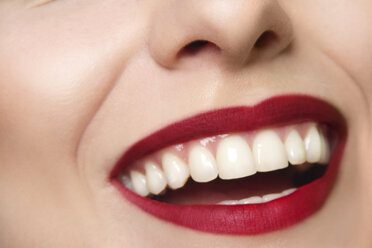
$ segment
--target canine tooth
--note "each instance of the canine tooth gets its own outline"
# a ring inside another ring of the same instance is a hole
[[[255,174],[257,172],[254,159],[250,148],[246,141],[240,136],[236,135],[224,138],[219,144],[217,150],[216,157],[219,173],[219,177],[222,179],[229,179],[240,178]]]
[[[257,167],[257,171],[264,172],[276,170],[288,167],[288,161],[285,148],[282,142],[276,132],[271,130],[266,130],[258,133],[254,140],[253,147],[253,153],[256,161]]]
[[[154,194],[158,194],[164,190],[167,185],[167,181],[165,176],[162,170],[153,162],[149,161],[145,163],[145,167],[147,183],[148,188],[150,192]]]
[[[149,193],[145,176],[141,173],[136,171],[131,171],[130,174],[131,179],[133,188],[136,193],[142,196],[147,196]]]
[[[286,149],[289,162],[293,165],[303,164],[306,160],[306,155],[304,143],[301,137],[297,131],[296,130],[292,130],[288,135],[285,141],[285,147]]]
[[[284,196],[291,194],[297,190],[296,188],[292,188],[290,189],[284,190],[281,194]]]
[[[263,196],[262,199],[263,197],[263,202],[268,202],[279,198],[283,196],[282,195],[281,193],[274,193],[272,194],[268,194]]]
[[[129,176],[125,175],[122,175],[120,178],[121,183],[127,188],[133,191],[133,188],[132,183]]]
[[[317,125],[313,125],[308,131],[304,141],[305,145],[306,152],[307,158],[307,162],[312,163],[314,163],[319,162],[321,155],[321,140],[319,132],[316,126]]]
[[[177,189],[183,186],[186,182],[190,174],[187,166],[185,162],[181,160],[178,156],[176,156],[171,153],[165,153],[162,158],[162,166],[164,170],[165,174],[167,178],[168,184],[172,189]]]
[[[252,197],[248,197],[250,198],[243,199],[238,202],[241,204],[253,204],[262,203],[263,201],[262,197],[258,196],[254,196]]]
[[[214,157],[209,150],[204,147],[197,145],[199,146],[194,146],[191,150],[189,154],[189,161],[188,159],[190,173],[193,180],[197,182],[206,182],[210,181],[214,179],[218,176],[218,172],[215,158]]]
[[[329,144],[326,138],[325,138],[323,134],[320,134],[321,146],[321,154],[320,158],[319,163],[324,164],[328,164],[330,160],[330,149]]]

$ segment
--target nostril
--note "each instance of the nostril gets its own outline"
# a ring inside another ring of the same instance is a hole
[[[218,48],[215,44],[205,40],[196,40],[194,41],[189,43],[179,52],[178,56],[189,55],[194,55],[199,53],[203,51],[203,50],[212,49],[218,49]]]
[[[183,50],[187,53],[194,54],[201,50],[202,48],[206,46],[209,42],[204,40],[196,40],[198,41],[194,41],[185,46]]]
[[[278,41],[278,38],[276,34],[272,31],[265,31],[265,32],[260,35],[260,36],[256,41],[254,45],[254,47],[260,50],[265,49],[269,47]]]

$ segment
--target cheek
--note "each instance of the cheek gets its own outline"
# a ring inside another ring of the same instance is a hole
[[[344,102],[355,110],[354,118],[350,120],[350,125],[355,126],[354,130],[350,130],[350,151],[354,154],[354,158],[350,162],[349,175],[355,175],[355,182],[358,182],[358,186],[361,200],[361,207],[360,211],[365,213],[365,216],[371,216],[370,209],[372,198],[372,185],[370,182],[372,171],[370,162],[372,158],[370,151],[372,139],[371,133],[372,123],[372,57],[372,1],[364,0],[351,1],[344,0],[340,1],[318,1],[324,11],[315,10],[318,14],[313,18],[314,22],[308,24],[313,31],[317,35],[313,37],[316,44],[344,73],[350,80],[350,84],[359,95],[356,99],[350,94],[345,94]],[[365,230],[362,228],[361,232],[366,233],[370,232],[369,224],[361,220],[360,223],[364,223]],[[326,3],[334,2],[330,8],[325,8]],[[316,28],[320,31],[315,32]]]
[[[17,242],[21,224],[24,240],[30,244],[31,240],[43,238],[55,243],[55,233],[63,233],[66,240],[72,240],[75,233],[83,241],[81,224],[88,225],[93,218],[88,206],[81,204],[91,204],[82,196],[81,178],[77,178],[76,151],[81,136],[120,76],[127,59],[123,54],[127,54],[128,43],[111,37],[119,31],[96,24],[104,22],[97,16],[97,12],[91,13],[78,9],[73,13],[66,11],[63,15],[43,13],[43,8],[18,13],[16,10],[10,15],[0,15],[0,198],[10,200],[1,202],[1,225],[9,225],[4,235],[12,242]],[[106,18],[114,18],[106,14]],[[89,15],[91,19],[83,19]],[[71,224],[79,219],[79,223]],[[0,240],[1,248],[4,241]],[[54,217],[48,219],[49,214]]]
[[[46,148],[56,141],[60,147],[66,142],[70,145],[74,141],[86,122],[97,108],[99,103],[103,98],[103,92],[107,92],[108,86],[106,82],[108,75],[100,75],[94,78],[89,73],[90,68],[87,59],[83,57],[74,58],[66,58],[50,53],[46,56],[28,53],[25,51],[8,48],[6,52],[2,52],[7,49],[0,45],[0,53],[8,57],[0,62],[0,77],[3,82],[0,94],[0,111],[2,115],[0,122],[0,127],[7,137],[18,141],[35,143],[35,139],[41,142],[45,141]],[[42,44],[38,47],[33,46],[33,53],[42,50]],[[3,138],[1,142],[7,142]]]
[[[370,70],[372,63],[372,46],[372,31],[371,27],[372,21],[372,2],[367,0],[347,1],[349,0],[335,0],[325,1],[318,0],[314,1],[302,1],[297,5],[291,3],[291,12],[295,18],[294,19],[298,20],[296,29],[300,36],[304,39],[312,46],[316,46],[331,60],[340,67],[349,78],[354,81],[358,91],[365,96],[363,97],[368,99],[372,97],[372,84],[370,83],[372,76],[372,70]]]
[[[127,25],[129,20],[121,20],[122,26],[118,26],[114,20],[110,25],[106,18],[118,18],[122,16],[129,16],[124,13],[114,16],[97,10],[97,6],[69,9],[68,4],[57,3],[55,7],[27,10],[23,13],[14,12],[11,16],[3,19],[0,28],[1,35],[0,44],[0,77],[1,81],[0,100],[0,111],[2,115],[0,120],[1,136],[0,146],[7,146],[8,153],[13,140],[14,148],[20,149],[20,145],[36,147],[43,150],[49,147],[58,147],[60,151],[74,152],[80,136],[120,76],[129,54],[128,50],[133,49],[134,40],[139,38],[131,29],[139,27]],[[116,35],[125,31],[134,35],[131,36]],[[63,10],[58,12],[57,7]],[[36,139],[40,145],[35,144]]]
[[[359,196],[362,202],[360,212],[364,212],[366,216],[370,216],[369,206],[371,206],[372,194],[372,185],[370,179],[372,172],[370,164],[372,157],[370,150],[372,139],[371,135],[372,121],[371,117],[372,101],[372,27],[372,2],[368,0],[358,0],[354,1],[342,0],[293,1],[287,6],[294,20],[300,20],[294,23],[297,35],[305,44],[321,51],[329,61],[339,69],[336,73],[340,72],[347,80],[334,85],[334,89],[341,89],[340,95],[344,96],[340,101],[344,103],[342,109],[350,108],[350,116],[349,123],[351,128],[349,136],[350,144],[349,149],[350,153],[348,162],[350,167],[345,166],[345,180],[353,177],[353,180],[358,187]],[[370,228],[361,231],[369,232]],[[363,226],[369,226],[365,222]],[[343,84],[347,81],[349,85]]]

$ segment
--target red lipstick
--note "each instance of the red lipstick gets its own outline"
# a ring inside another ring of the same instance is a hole
[[[257,234],[281,229],[299,222],[319,210],[326,200],[335,182],[347,137],[346,122],[341,113],[335,107],[324,101],[307,95],[286,95],[273,97],[250,107],[242,106],[215,110],[197,115],[175,123],[168,126],[137,142],[127,150],[111,172],[110,179],[112,183],[125,198],[145,211],[162,220],[193,229],[208,232],[230,234]],[[136,160],[148,154],[156,151],[164,147],[197,138],[230,132],[238,132],[247,131],[269,127],[301,122],[313,121],[327,125],[337,140],[331,161],[325,174],[320,178],[299,188],[292,194],[266,203],[241,205],[176,205],[157,201],[142,197],[125,188],[117,179],[120,172]]]

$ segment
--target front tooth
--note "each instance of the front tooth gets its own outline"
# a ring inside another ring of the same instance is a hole
[[[256,169],[255,162],[250,148],[246,141],[241,137],[235,135],[223,139],[219,144],[217,149],[216,158],[219,171],[219,177],[222,179],[231,179],[240,178],[255,174],[257,170]]]
[[[318,130],[316,126],[317,125],[312,125],[310,129],[308,131],[304,141],[305,145],[307,160],[307,162],[312,163],[314,163],[319,162],[321,155],[321,138]]]
[[[154,162],[149,161],[145,163],[145,167],[147,183],[148,188],[150,192],[154,194],[158,194],[164,190],[167,185],[166,177],[165,176],[163,172]]]
[[[275,193],[271,194],[268,194],[263,196],[262,199],[263,197],[263,202],[268,202],[279,198],[283,196],[281,193]]]
[[[288,167],[288,161],[285,149],[283,144],[276,132],[271,130],[266,130],[258,133],[254,140],[253,147],[253,152],[256,162],[258,171],[263,172],[271,171],[280,169]]]
[[[147,182],[145,177],[142,173],[135,171],[131,171],[130,174],[132,184],[134,191],[138,194],[142,196],[147,196],[149,193],[147,186]]]
[[[262,197],[258,196],[254,196],[252,197],[248,197],[250,198],[243,199],[238,202],[241,204],[253,204],[262,203],[263,201]]]
[[[215,158],[214,157],[207,149],[201,146],[194,146],[191,150],[189,154],[189,168],[192,179],[197,182],[207,182],[212,180],[216,178],[218,174],[218,172]]]
[[[306,155],[304,143],[301,137],[297,131],[296,130],[292,130],[288,135],[285,142],[285,147],[286,149],[289,162],[293,165],[303,164],[306,160]]]
[[[330,160],[330,149],[329,144],[327,140],[322,133],[321,135],[320,133],[321,143],[321,154],[320,158],[319,163],[324,164],[328,164]]]
[[[189,171],[187,166],[186,163],[176,156],[171,153],[165,153],[162,158],[162,166],[164,170],[165,174],[167,178],[168,184],[172,189],[177,189],[182,187],[186,182],[189,176]]]

